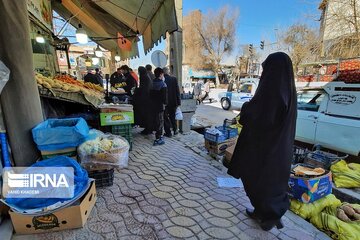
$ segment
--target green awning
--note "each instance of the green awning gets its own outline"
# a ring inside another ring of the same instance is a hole
[[[101,46],[110,51],[117,51],[118,49],[122,59],[136,57],[138,56],[137,39],[137,33],[142,34],[145,53],[148,53],[161,39],[161,37],[165,37],[167,32],[171,33],[178,29],[174,0],[117,0],[95,1],[62,0],[61,3],[56,0],[52,0],[53,9],[66,19],[72,18],[70,22],[76,28],[80,22],[83,27],[94,40],[100,37],[106,37],[117,38],[117,31],[132,42],[132,51],[119,50],[117,43],[116,39],[101,41],[97,41]]]

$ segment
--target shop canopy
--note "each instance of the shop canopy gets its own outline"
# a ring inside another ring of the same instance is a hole
[[[110,51],[118,52],[122,59],[132,58],[138,56],[138,49],[137,45],[138,39],[137,34],[143,35],[143,41],[145,53],[148,53],[162,38],[166,36],[166,32],[172,33],[178,29],[174,0],[79,0],[52,0],[52,6],[55,11],[77,28],[80,23],[87,32],[88,36],[104,48]],[[122,36],[131,42],[131,49],[120,48],[117,37]]]

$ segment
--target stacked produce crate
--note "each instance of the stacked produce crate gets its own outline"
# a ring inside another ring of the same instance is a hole
[[[239,129],[230,127],[223,125],[225,126],[221,126],[214,128],[207,129],[204,135],[205,139],[205,147],[211,155],[219,155],[224,154],[227,148],[232,146],[236,144],[238,134],[238,130]]]
[[[133,137],[132,134],[132,125],[134,122],[134,116],[133,109],[132,105],[124,104],[104,104],[100,106],[100,120],[101,126],[111,126],[111,134],[118,135],[124,137],[128,142],[130,146],[130,150],[132,150]]]
[[[132,149],[133,140],[132,129],[132,125],[130,124],[121,124],[123,125],[118,125],[112,126],[112,134],[117,135],[119,135],[125,138],[129,143],[130,147],[130,152]]]

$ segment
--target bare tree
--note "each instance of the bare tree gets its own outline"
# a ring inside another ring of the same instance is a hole
[[[319,54],[320,44],[318,33],[318,31],[311,28],[304,24],[294,24],[288,28],[285,32],[281,34],[280,39],[281,43],[286,50],[289,54],[292,59],[295,73],[297,73],[299,69],[300,64],[306,61],[313,61],[317,59]]]
[[[210,11],[203,17],[203,21],[201,26],[197,25],[196,27],[201,37],[201,46],[203,47],[204,53],[205,62],[212,68],[216,75],[216,85],[219,85],[219,81],[218,72],[221,71],[221,63],[224,57],[232,52],[234,47],[235,37],[235,28],[238,17],[238,11],[234,10],[231,10],[226,6],[218,11]]]
[[[323,46],[323,55],[328,58],[345,58],[360,56],[360,47],[359,49],[360,41],[360,1],[356,0],[323,0],[319,8],[322,10],[322,24]]]

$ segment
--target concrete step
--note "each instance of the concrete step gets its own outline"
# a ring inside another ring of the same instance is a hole
[[[343,202],[354,203],[360,204],[360,188],[349,189],[343,188],[336,188],[333,184],[333,194],[339,199]]]

